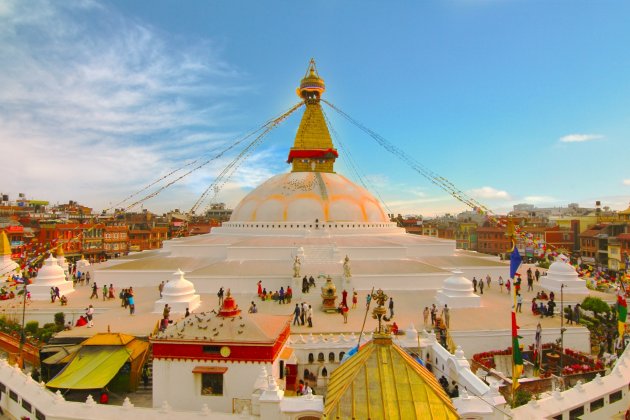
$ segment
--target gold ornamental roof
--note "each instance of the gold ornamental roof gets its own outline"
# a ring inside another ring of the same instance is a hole
[[[330,149],[334,148],[332,140],[321,107],[319,103],[307,103],[304,113],[294,140],[293,149],[311,150],[316,149]]]
[[[0,232],[0,255],[4,256],[5,255],[10,255],[12,254],[11,249],[11,247],[7,236],[4,230],[3,230],[1,231]]]
[[[402,420],[423,419],[458,419],[459,417],[451,401],[433,375],[409,356],[406,352],[396,345],[391,343],[391,339],[380,338],[368,343],[333,372],[329,382],[325,402],[324,413],[325,419],[398,419]]]

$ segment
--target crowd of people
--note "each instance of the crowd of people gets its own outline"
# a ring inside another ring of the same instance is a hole
[[[269,293],[262,285],[262,281],[259,281],[257,285],[257,293],[259,298],[263,301],[272,301],[277,302],[280,304],[290,303],[293,296],[293,291],[289,284],[286,289],[284,287],[280,287],[280,289],[273,292],[269,291]]]

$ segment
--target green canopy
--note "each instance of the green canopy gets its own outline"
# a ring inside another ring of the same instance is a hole
[[[114,377],[125,363],[129,360],[130,352],[125,347],[117,346],[103,346],[93,347],[84,347],[79,351],[68,365],[56,376],[46,384],[47,387],[65,389],[97,389],[105,387]]]

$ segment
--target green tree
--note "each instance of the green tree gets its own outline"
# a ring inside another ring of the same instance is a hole
[[[530,392],[523,390],[519,389],[515,392],[511,407],[514,408],[528,403],[532,398],[532,394]]]
[[[39,322],[37,321],[31,321],[27,322],[24,329],[27,334],[28,335],[33,336],[36,334],[39,327]]]
[[[609,313],[611,310],[609,305],[601,299],[596,297],[591,297],[589,296],[584,299],[581,305],[581,309],[592,311],[597,317],[601,313]]]
[[[64,312],[59,312],[54,314],[54,321],[57,326],[63,328],[65,324],[65,316]]]

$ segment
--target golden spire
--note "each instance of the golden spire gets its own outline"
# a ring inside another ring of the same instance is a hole
[[[292,172],[334,172],[334,162],[338,154],[333,144],[320,103],[320,98],[325,90],[325,85],[323,80],[319,75],[316,68],[314,59],[311,59],[305,75],[297,89],[297,93],[304,101],[306,105],[304,113],[294,140],[294,144],[290,151],[287,162],[292,164]]]
[[[3,230],[1,231],[0,232],[0,256],[9,255],[10,257],[11,253],[12,255],[11,248],[8,238],[5,231]]]
[[[57,250],[56,254],[57,258],[61,256],[64,256],[64,252],[63,249],[62,244],[59,244]]]

